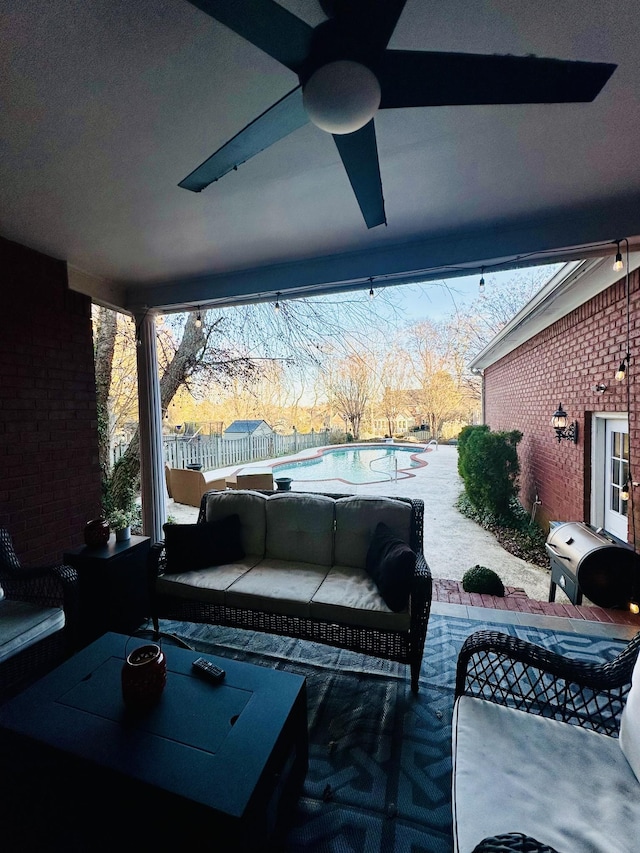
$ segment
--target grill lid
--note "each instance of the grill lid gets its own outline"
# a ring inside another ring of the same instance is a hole
[[[583,522],[568,522],[556,526],[550,532],[546,542],[549,551],[562,559],[563,564],[575,572],[583,558],[594,551],[604,548],[620,547],[620,543],[595,530]]]
[[[628,545],[603,532],[597,531],[584,522],[567,522],[554,527],[547,538],[546,545],[552,564],[561,565],[566,572],[574,575],[582,592],[591,602],[602,607],[627,606],[633,594],[634,584],[640,577],[640,556]]]

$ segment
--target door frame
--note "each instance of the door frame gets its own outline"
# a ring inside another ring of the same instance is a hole
[[[629,427],[629,418],[627,412],[610,412],[600,411],[592,413],[591,442],[590,515],[591,524],[599,529],[604,529],[605,519],[605,502],[607,498],[605,485],[606,479],[605,461],[607,452],[606,447],[606,431],[607,421],[619,420],[625,423],[628,431]],[[628,534],[624,541],[628,541]]]

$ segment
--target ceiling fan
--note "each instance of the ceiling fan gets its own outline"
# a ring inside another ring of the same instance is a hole
[[[588,102],[597,96],[615,69],[615,64],[503,55],[388,50],[387,46],[407,0],[318,0],[328,19],[314,28],[272,0],[189,0],[192,4],[292,70],[298,77],[300,84],[254,120],[182,180],[178,186],[197,192],[309,121],[332,134],[368,229],[386,223],[374,121],[377,109],[463,105]]]

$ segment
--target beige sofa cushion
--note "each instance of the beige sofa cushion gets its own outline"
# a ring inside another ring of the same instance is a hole
[[[248,491],[227,491],[208,495],[205,513],[205,520],[210,522],[235,514],[239,514],[242,533],[242,539],[245,555],[253,555],[264,556],[265,550],[266,526],[266,509],[267,497],[258,492]]]
[[[223,565],[178,573],[159,577],[156,582],[156,591],[158,595],[166,595],[219,604],[224,604],[224,591],[260,561],[260,556],[247,557],[232,564]]]
[[[267,501],[266,513],[267,523],[266,548],[265,556],[277,560],[288,560],[295,564],[308,563],[330,567],[333,561],[333,541],[334,499],[323,495],[299,493],[284,493],[270,496]]]
[[[334,561],[336,565],[365,568],[367,552],[372,541],[377,524],[382,521],[403,541],[410,545],[411,505],[392,499],[363,496],[340,498],[335,501],[336,527]]]
[[[308,618],[310,614],[310,601],[327,574],[327,566],[301,562],[293,564],[288,561],[266,557],[260,563],[245,574],[230,587],[225,594],[225,603],[231,606]]]
[[[393,612],[387,607],[378,590],[375,583],[365,570],[352,567],[333,566],[311,600],[310,611],[311,618],[376,629],[408,631],[410,626],[410,616],[408,610],[398,613]]]
[[[486,700],[463,696],[456,702],[453,721],[453,790],[454,846],[456,851],[468,853],[484,838],[515,831],[529,835],[559,851],[573,853],[636,853],[640,836],[640,786],[622,752],[617,739],[576,726],[495,704]]]
[[[640,782],[640,655],[635,664],[632,676],[632,686],[627,698],[626,704],[622,714],[619,741],[621,749],[639,782]]]

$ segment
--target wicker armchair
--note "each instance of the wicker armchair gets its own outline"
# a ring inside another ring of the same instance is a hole
[[[630,687],[632,671],[640,649],[640,632],[636,635],[613,661],[601,665],[572,660],[533,644],[499,632],[481,631],[471,635],[465,640],[458,658],[456,681],[456,697],[466,694],[594,730],[614,737],[618,735],[620,716]]]
[[[474,848],[473,853],[558,853],[555,849],[539,842],[530,836],[526,836],[521,833],[510,833],[486,838]]]
[[[5,602],[19,601],[45,608],[62,608],[65,616],[65,627],[36,642],[26,643],[19,651],[0,662],[0,697],[6,697],[59,662],[75,648],[79,607],[78,573],[72,567],[64,565],[33,567],[22,567],[16,554],[7,529],[0,528],[0,586],[4,593]],[[2,609],[0,600],[0,620],[2,617]]]

